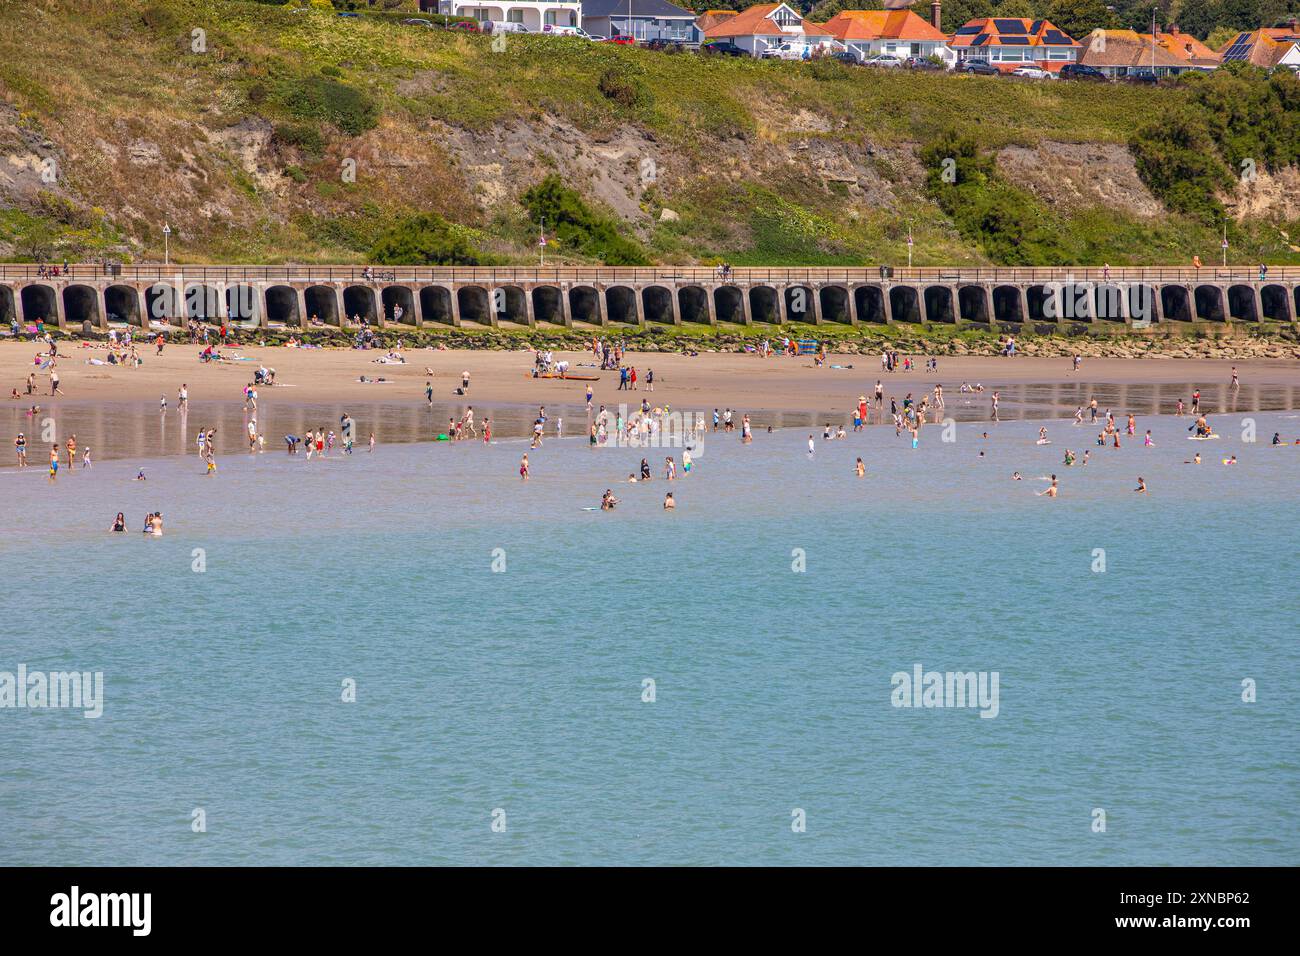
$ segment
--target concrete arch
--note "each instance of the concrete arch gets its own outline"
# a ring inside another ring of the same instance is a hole
[[[304,293],[304,298],[308,321],[313,317],[328,325],[340,325],[338,309],[338,296],[335,288],[329,286],[317,285],[308,287]]]
[[[145,290],[145,307],[148,320],[170,322],[174,320],[179,321],[184,315],[180,292],[175,286],[159,281]]]
[[[99,296],[96,290],[91,286],[77,284],[65,286],[62,293],[65,321],[70,325],[79,325],[88,321],[94,324],[99,324],[100,318]]]
[[[1093,320],[1095,313],[1094,289],[1087,283],[1063,283],[1058,286],[1055,301],[1056,315],[1059,320],[1081,322],[1089,322]]]
[[[519,324],[528,324],[529,320],[527,296],[522,288],[518,286],[508,285],[496,287],[492,291],[492,305],[497,321],[507,321]]]
[[[140,295],[135,287],[122,285],[111,285],[104,290],[106,321],[110,323],[136,325],[141,325],[140,306]]]
[[[56,324],[58,315],[57,298],[53,288],[45,285],[36,284],[24,286],[21,290],[20,297],[26,322],[35,326],[38,320],[43,320],[47,324]]]
[[[1026,290],[1025,305],[1027,312],[1026,320],[1032,322],[1056,321],[1058,315],[1056,303],[1052,299],[1052,290],[1043,285],[1032,285]],[[1014,287],[999,287],[994,293],[995,316],[998,316],[999,289],[1010,289],[1015,295],[1015,309],[1018,314],[1020,307],[1018,292]]]
[[[483,324],[493,324],[494,315],[491,311],[491,305],[489,293],[483,286],[463,286],[456,290],[457,305],[462,322],[467,321]]]
[[[821,317],[826,321],[841,323],[851,323],[851,318],[849,303],[849,295],[846,287],[835,285],[822,286],[818,291]]]
[[[884,293],[880,286],[872,285],[857,286],[853,291],[853,297],[859,322],[873,324],[884,324],[886,321]]]
[[[359,317],[372,325],[378,321],[378,310],[375,293],[373,287],[362,285],[351,285],[345,287],[343,293],[344,315],[347,323],[352,323]]]
[[[1296,286],[1293,291],[1294,306],[1292,314],[1295,319],[1300,320],[1300,286]]]
[[[536,286],[531,291],[535,321],[556,324],[564,324],[563,297],[561,290],[553,286]]]
[[[673,303],[673,294],[671,290],[661,286],[650,286],[642,289],[642,309],[647,322],[674,324]]]
[[[253,285],[235,283],[227,286],[225,290],[223,315],[228,321],[249,324],[259,323],[261,316],[259,298]]]
[[[1124,312],[1123,292],[1115,285],[1102,283],[1094,287],[1091,312],[1098,320],[1111,321],[1123,321],[1125,317]]]
[[[925,288],[923,295],[926,320],[930,322],[955,323],[956,318],[952,293],[950,288],[946,286],[930,286]]]
[[[1144,325],[1154,324],[1158,320],[1157,297],[1155,287],[1139,283],[1127,287],[1125,294],[1128,319],[1135,324]]]
[[[750,312],[753,321],[765,323],[780,323],[780,313],[778,307],[779,297],[776,289],[770,286],[754,286],[749,290]]]
[[[600,297],[595,288],[588,286],[574,286],[569,291],[569,299],[570,313],[572,320],[592,324],[603,324]]]
[[[744,298],[744,293],[739,287],[732,285],[722,285],[713,290],[715,314],[719,322],[736,323],[745,323]]]
[[[683,286],[678,291],[679,312],[683,322],[691,322],[706,323],[710,322],[708,294],[703,287],[697,285]]]
[[[1160,288],[1161,313],[1166,321],[1185,322],[1193,321],[1193,316],[1190,297],[1186,287],[1175,285],[1167,285]]]
[[[895,322],[918,323],[922,322],[920,296],[916,287],[899,285],[891,288],[889,293],[891,313]]]
[[[409,287],[398,285],[391,285],[383,288],[380,297],[382,311],[387,322],[399,322],[404,325],[416,325],[415,295]],[[402,311],[400,318],[395,318],[396,314],[395,310],[399,305]]]
[[[291,326],[302,326],[302,318],[299,311],[297,291],[291,287],[282,285],[268,287],[265,292],[264,313],[269,324]]]
[[[607,287],[605,291],[605,309],[610,322],[635,325],[640,324],[636,293],[631,287],[614,285]]]
[[[1255,291],[1252,286],[1239,284],[1228,287],[1228,314],[1233,320],[1248,321],[1259,321],[1259,314],[1256,306]]]
[[[786,287],[782,296],[785,316],[788,322],[812,324],[816,322],[815,291],[809,285],[795,284]]]
[[[445,286],[423,286],[419,291],[420,311],[424,322],[450,325],[454,323],[453,301],[451,293]]]
[[[184,314],[187,318],[210,322],[220,322],[226,317],[222,297],[215,287],[199,283],[191,283],[184,287]]]
[[[982,286],[959,286],[958,293],[958,314],[963,321],[987,324],[990,320],[990,312],[987,292]],[[1017,295],[1017,307],[1019,301]]]
[[[16,301],[13,289],[6,285],[0,285],[0,326],[7,327],[13,322],[17,315]]]
[[[1292,321],[1292,314],[1289,307],[1289,298],[1285,286],[1272,284],[1264,286],[1261,290],[1260,295],[1264,319],[1283,322]],[[1300,287],[1296,294],[1300,297]]]
[[[1200,285],[1195,288],[1194,292],[1195,314],[1197,319],[1202,321],[1221,322],[1225,321],[1225,315],[1222,291],[1218,287],[1210,285]]]

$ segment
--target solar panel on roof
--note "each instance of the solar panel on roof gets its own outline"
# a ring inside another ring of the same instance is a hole
[[[966,26],[956,30],[956,35],[970,35],[979,34],[983,28],[976,26]]]
[[[988,35],[980,35],[973,40],[972,46],[979,46],[987,44],[990,38]]]
[[[1058,30],[1047,30],[1043,35],[1043,41],[1048,44],[1052,44],[1069,45],[1072,41],[1067,35]]]
[[[999,42],[1003,45],[1029,45],[1029,38],[1025,36],[1007,36],[1005,35],[1000,37]]]
[[[1022,21],[1014,19],[999,19],[995,18],[994,23],[996,28],[999,33],[1008,34],[1025,34],[1026,30]]]
[[[1247,33],[1240,33],[1228,49],[1223,55],[1222,59],[1226,61],[1233,60],[1244,60],[1248,58],[1253,44],[1250,43],[1251,34]]]
[[[1044,21],[1040,19],[1041,20],[1035,20],[1031,25],[1029,32],[1032,34],[1037,34],[1043,25]]]

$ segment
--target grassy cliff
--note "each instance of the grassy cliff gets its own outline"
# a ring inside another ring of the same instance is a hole
[[[902,263],[910,223],[916,264],[1050,261],[1119,264],[1215,259],[1225,214],[1235,261],[1300,262],[1297,172],[1287,151],[1263,152],[1248,177],[1235,175],[1242,146],[1231,123],[1210,124],[1216,101],[1188,83],[1160,89],[862,70],[831,63],[772,63],[668,54],[558,38],[512,36],[506,41],[400,25],[396,15],[338,18],[331,11],[209,0],[0,0],[0,256],[162,258],[162,224],[172,225],[172,255],[186,261],[366,261],[377,244],[417,213],[440,216],[457,249],[473,248],[485,262],[533,262],[537,229],[524,194],[554,175],[602,229],[611,226],[645,261],[756,264]],[[1288,127],[1300,113],[1300,96],[1251,77],[1249,89],[1272,99],[1240,123]],[[592,262],[598,246],[574,240],[547,257]],[[1216,167],[1195,170],[1190,200],[1180,162],[1208,151]],[[1161,119],[1192,116],[1191,131],[1165,136]],[[938,175],[950,152],[960,179],[951,184]]]

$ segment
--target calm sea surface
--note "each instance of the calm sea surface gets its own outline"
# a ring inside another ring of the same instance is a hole
[[[106,697],[99,720],[72,710],[0,709],[0,864],[1300,864],[1300,654],[1297,619],[1300,447],[1270,448],[1273,431],[1300,438],[1297,412],[1218,416],[1219,441],[1187,442],[1186,420],[1144,417],[1120,450],[1091,446],[1097,430],[1046,421],[1054,445],[1035,445],[1039,421],[956,424],[952,443],[928,425],[916,450],[885,427],[807,448],[808,428],[760,429],[752,445],[709,433],[690,476],[671,485],[679,508],[664,514],[663,449],[589,449],[584,439],[551,440],[531,453],[532,481],[517,478],[523,441],[394,444],[311,462],[272,446],[263,454],[225,453],[207,478],[177,417],[164,425],[155,411],[129,423],[190,454],[112,459],[47,480],[39,441],[28,471],[0,470],[0,571],[9,585],[9,620],[0,631],[0,671],[103,671]],[[969,708],[894,708],[891,675],[923,670],[999,673],[997,717]],[[146,512],[164,512],[164,538],[139,534]],[[644,454],[657,474],[650,484],[625,483]],[[623,500],[615,512],[588,511],[608,486]],[[1060,465],[1065,447],[1094,453],[1087,467]],[[1058,500],[1035,496],[1051,471],[1062,478]],[[107,533],[115,512],[126,512],[130,533]],[[1243,417],[1253,418],[1258,442],[1243,441]]]

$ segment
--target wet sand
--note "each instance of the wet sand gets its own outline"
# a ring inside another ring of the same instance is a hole
[[[695,357],[666,353],[629,353],[626,360],[643,376],[653,368],[656,381],[650,404],[693,410],[730,407],[752,413],[801,412],[817,415],[847,412],[859,394],[868,393],[878,378],[885,381],[888,393],[901,399],[909,391],[919,397],[941,382],[951,406],[963,381],[985,385],[984,404],[992,388],[1002,388],[1004,409],[1023,402],[1044,411],[1086,403],[1093,394],[1102,405],[1149,414],[1157,402],[1165,412],[1199,386],[1209,408],[1290,409],[1300,403],[1300,362],[1289,360],[1086,359],[1078,373],[1062,358],[941,357],[938,376],[916,372],[882,374],[877,357],[832,355],[829,363],[853,368],[814,368],[810,357],[761,359],[754,355],[708,352]],[[105,356],[104,350],[71,346],[57,364],[64,396],[49,397],[49,375],[37,373],[37,398],[22,394],[38,348],[34,343],[0,342],[0,396],[17,386],[23,408],[35,402],[48,408],[71,402],[156,404],[165,395],[174,411],[180,384],[187,383],[191,402],[242,402],[242,389],[260,363],[277,370],[277,387],[258,389],[263,401],[349,406],[353,410],[368,404],[424,405],[425,367],[433,368],[434,403],[535,407],[583,404],[586,382],[531,378],[531,351],[407,350],[405,365],[376,364],[379,352],[344,349],[292,349],[280,347],[229,349],[256,361],[200,364],[197,346],[172,344],[158,357],[151,346],[139,349],[145,364],[138,369],[86,365],[86,359]],[[582,367],[592,362],[591,353],[557,352],[555,358],[570,360],[570,373],[600,376],[592,385],[597,403],[639,402],[645,387],[634,393],[617,392],[618,374]],[[454,395],[463,371],[471,372],[471,389],[464,399]],[[1227,388],[1234,363],[1243,387],[1231,397]],[[362,384],[362,376],[388,379],[386,383]]]

